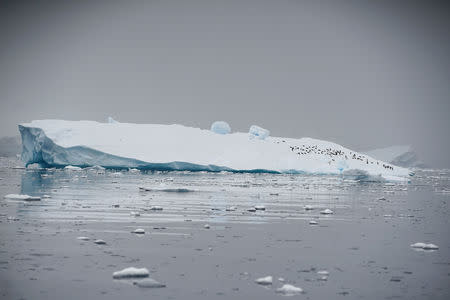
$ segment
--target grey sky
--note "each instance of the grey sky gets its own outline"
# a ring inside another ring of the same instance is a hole
[[[444,3],[418,4],[412,1],[399,2],[393,1],[365,3],[361,1],[179,1],[102,2],[84,1],[57,1],[21,4],[3,2],[0,11],[0,136],[18,134],[16,123],[45,118],[105,120],[109,114],[120,121],[147,123],[178,123],[206,128],[215,120],[227,120],[234,131],[247,131],[250,124],[258,124],[271,130],[272,135],[295,137],[307,136],[334,141],[351,148],[361,150],[398,144],[412,144],[424,161],[434,166],[450,167],[449,149],[450,109],[450,10]]]

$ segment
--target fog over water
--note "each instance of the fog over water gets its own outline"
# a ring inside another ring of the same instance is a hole
[[[247,131],[251,124],[258,124],[271,130],[271,135],[295,137],[307,136],[334,141],[359,151],[397,144],[411,144],[425,162],[434,167],[450,167],[448,130],[450,126],[450,58],[450,10],[445,3],[420,4],[413,1],[392,3],[385,1],[369,4],[357,1],[245,1],[149,1],[145,2],[79,1],[49,1],[36,3],[2,2],[0,9],[0,136],[18,135],[17,123],[46,118],[105,120],[108,114],[123,122],[181,124],[208,128],[213,120],[227,120],[234,131]]]

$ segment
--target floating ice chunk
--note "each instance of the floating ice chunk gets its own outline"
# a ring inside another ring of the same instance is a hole
[[[74,171],[78,171],[82,170],[82,168],[75,166],[69,165],[64,168],[66,170]]]
[[[135,229],[133,232],[133,233],[138,234],[145,234],[145,230],[141,228],[137,228],[139,229]]]
[[[318,225],[318,222],[314,220],[310,220],[312,221],[309,221],[309,225]]]
[[[427,243],[418,242],[410,245],[413,248],[427,250],[436,250],[440,248],[436,245],[431,243],[427,244]]]
[[[117,271],[113,273],[113,277],[114,279],[131,278],[143,277],[147,277],[149,276],[149,272],[147,268],[142,268],[128,267],[130,268],[126,268],[120,271]]]
[[[304,208],[306,210],[312,210],[315,208],[311,205],[305,205]]]
[[[436,245],[434,244],[429,243],[431,244],[427,244],[422,248],[425,250],[436,250],[440,248]]]
[[[205,224],[204,227],[206,229],[210,229],[210,225],[209,224]]]
[[[278,281],[283,282],[285,281],[285,279],[281,277],[280,278],[279,276]]]
[[[151,209],[149,210],[156,211],[160,211],[164,209],[160,206],[153,206],[149,208]]]
[[[4,198],[9,199],[15,200],[32,201],[39,201],[42,199],[39,197],[31,196],[24,194],[7,194],[9,195],[5,195]]]
[[[231,132],[231,128],[227,122],[223,121],[215,121],[211,126],[211,131],[218,134],[228,134]]]
[[[248,212],[256,212],[256,209],[254,207],[252,208],[247,209]]]
[[[93,242],[96,244],[100,245],[104,245],[107,243],[105,241],[101,239],[98,239]]]
[[[256,283],[262,285],[271,285],[273,281],[273,277],[271,276],[265,276],[267,277],[262,277],[255,280]]]
[[[140,280],[132,283],[135,285],[142,288],[163,288],[167,286],[151,278],[145,278],[147,279]]]
[[[227,211],[236,211],[237,208],[234,206],[232,206],[225,209]]]
[[[326,215],[335,213],[333,211],[327,208],[327,209],[320,211],[321,214],[325,214]]]
[[[128,171],[131,173],[140,173],[140,170],[135,168],[130,168]]]
[[[427,245],[426,244],[421,242],[419,242],[409,245],[413,248],[423,248]]]
[[[51,196],[49,195],[43,195],[42,198],[47,199],[51,198]]]
[[[264,205],[256,205],[254,208],[257,210],[265,210],[266,209]]]
[[[317,273],[317,274],[327,276],[329,275],[329,272],[326,270],[319,270]]]
[[[251,139],[256,138],[263,140],[267,138],[270,134],[270,131],[256,125],[252,125],[249,130],[249,135]]]
[[[140,187],[138,188],[142,191],[162,192],[170,192],[181,193],[194,192],[196,191],[191,189],[185,188],[168,188],[164,187],[165,185],[160,186],[162,187]]]
[[[129,215],[136,217],[140,216],[140,212],[137,212],[133,211],[129,213],[131,214]]]
[[[119,123],[119,122],[115,120],[110,116],[107,118],[107,123],[111,124],[115,124]]]
[[[303,289],[299,287],[294,286],[290,284],[284,284],[282,287],[277,289],[276,292],[279,293],[280,293],[286,296],[293,296],[299,294],[303,292]]]
[[[90,239],[89,237],[81,236],[82,237],[77,237],[78,240],[87,241],[91,240]]]

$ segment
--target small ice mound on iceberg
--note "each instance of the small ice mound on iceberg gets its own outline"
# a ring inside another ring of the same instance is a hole
[[[410,246],[415,249],[426,250],[437,250],[440,248],[436,245],[431,243],[427,244],[427,243],[418,242],[416,243],[410,245]]]
[[[82,237],[77,237],[78,240],[84,241],[88,241],[91,239],[89,237],[81,236]]]
[[[280,288],[276,289],[276,292],[284,295],[285,296],[292,296],[297,295],[303,292],[303,289],[290,284],[285,284]]]
[[[145,234],[145,230],[141,228],[137,228],[139,229],[135,229],[132,233],[137,234]]]
[[[147,278],[145,279],[133,282],[133,284],[139,286],[137,287],[146,288],[162,288],[166,287],[166,285],[155,280],[151,278]]]
[[[122,270],[114,272],[113,274],[113,278],[115,279],[132,278],[138,278],[147,277],[149,276],[149,272],[147,268],[141,268],[129,267]]]
[[[108,116],[107,121],[107,123],[112,124],[118,124],[119,122],[115,120],[110,116]]]
[[[262,277],[255,280],[256,283],[262,285],[271,285],[273,282],[273,277],[271,276],[265,276],[267,277]]]
[[[320,211],[321,214],[328,215],[333,214],[335,213],[331,210],[327,208],[327,209]]]
[[[210,130],[215,133],[218,134],[224,134],[222,135],[228,134],[231,132],[231,128],[229,124],[227,122],[223,121],[215,121],[211,126]]]
[[[267,138],[270,134],[270,131],[256,125],[252,125],[249,130],[249,136],[251,139],[255,138],[263,140]]]
[[[37,197],[24,194],[7,194],[9,195],[5,195],[4,198],[9,199],[15,200],[32,201],[39,201],[42,199],[39,197]]]
[[[100,245],[104,245],[107,243],[105,241],[101,239],[98,239],[93,242],[96,244]]]

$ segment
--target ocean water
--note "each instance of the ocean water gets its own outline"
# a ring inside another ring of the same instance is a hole
[[[286,283],[302,288],[304,292],[291,297],[308,299],[450,299],[450,170],[417,170],[410,183],[361,183],[333,176],[188,172],[152,172],[88,169],[78,170],[13,168],[21,162],[2,158],[0,163],[0,296],[4,299],[119,299],[130,298],[183,299],[273,299],[286,296],[276,290]],[[165,284],[165,288],[142,288],[132,283],[141,279],[113,280],[112,273],[128,267],[147,268],[151,278]],[[41,201],[19,201],[2,197],[14,193],[41,197]],[[410,245],[417,242],[432,243],[438,246],[437,250],[414,249]],[[258,285],[255,279],[273,275],[272,285]],[[131,233],[138,228],[144,229],[145,235]],[[105,245],[94,244],[95,239],[105,240]],[[324,209],[332,210],[333,214],[321,214]],[[87,241],[76,239],[81,236],[88,237]]]

